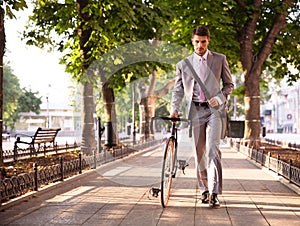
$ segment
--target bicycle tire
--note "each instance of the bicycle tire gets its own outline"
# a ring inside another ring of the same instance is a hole
[[[166,207],[169,200],[170,195],[171,191],[173,175],[174,165],[174,156],[175,142],[174,138],[169,138],[167,141],[165,148],[163,162],[162,166],[161,183],[161,204],[164,209]]]

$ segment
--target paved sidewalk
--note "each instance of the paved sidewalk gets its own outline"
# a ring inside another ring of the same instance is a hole
[[[106,164],[84,174],[56,185],[56,189],[47,189],[36,194],[33,198],[15,205],[0,212],[0,225],[106,225],[143,225],[147,226],[158,225],[182,225],[186,226],[193,225],[271,225],[290,226],[299,225],[300,219],[300,196],[285,185],[273,174],[260,168],[241,154],[236,152],[226,145],[222,145],[223,177],[223,194],[219,196],[221,203],[221,209],[210,209],[207,204],[203,204],[199,201],[200,191],[197,190],[194,169],[194,161],[191,154],[190,142],[183,139],[180,143],[179,159],[187,159],[190,165],[186,170],[185,175],[179,170],[177,177],[173,182],[173,188],[168,207],[163,209],[160,204],[160,198],[153,197],[149,192],[151,187],[159,187],[162,155],[162,148],[142,152],[120,160]]]

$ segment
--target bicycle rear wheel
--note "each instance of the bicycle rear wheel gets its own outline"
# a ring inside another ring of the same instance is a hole
[[[165,147],[163,162],[162,168],[161,183],[161,204],[163,208],[165,208],[168,202],[170,195],[172,183],[174,164],[174,153],[175,143],[174,138],[169,138]]]

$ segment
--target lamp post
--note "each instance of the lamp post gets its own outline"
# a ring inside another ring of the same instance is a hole
[[[133,130],[132,128],[133,133],[132,131],[133,135],[133,144],[137,143],[136,142],[136,134],[135,119],[135,101],[136,97],[134,96],[136,96],[135,92],[136,88],[136,84],[134,81],[133,86],[133,95],[132,100],[133,98],[132,109],[132,122]]]
[[[49,82],[47,91],[46,95],[47,109],[47,118],[46,127],[49,128],[50,128],[50,123],[51,119],[50,121],[49,105],[49,98],[51,86],[51,85]]]
[[[50,127],[49,122],[50,122],[49,115],[49,100],[48,96],[46,96],[47,106],[47,128],[49,128]]]

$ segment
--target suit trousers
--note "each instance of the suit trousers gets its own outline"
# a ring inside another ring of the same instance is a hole
[[[192,104],[189,118],[192,119],[193,131],[193,147],[195,159],[196,174],[198,182],[199,187],[202,192],[207,191],[210,193],[221,194],[222,192],[222,170],[220,146],[222,123],[219,113],[210,108],[206,106],[196,106]]]

